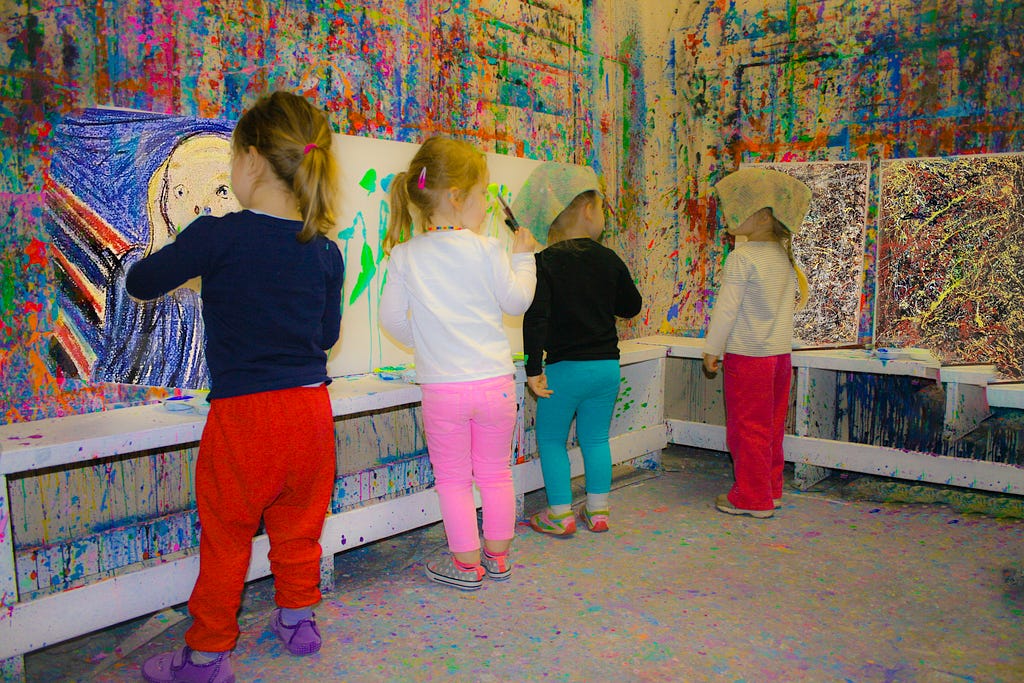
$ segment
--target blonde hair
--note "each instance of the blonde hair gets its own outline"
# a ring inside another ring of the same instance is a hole
[[[809,287],[807,277],[796,261],[792,247],[792,241],[793,235],[788,228],[776,218],[772,212],[773,226],[773,237],[783,245],[790,263],[794,269],[796,274],[800,293],[800,300],[797,306],[797,310],[802,310],[806,305],[809,299]]]
[[[588,190],[577,195],[555,219],[548,230],[547,242],[548,246],[566,240],[566,234],[575,225],[579,218],[579,214],[589,205],[598,200],[599,194],[596,190]]]
[[[306,243],[318,235],[325,235],[334,228],[338,186],[337,165],[331,152],[332,132],[327,116],[302,97],[283,91],[278,91],[261,98],[240,117],[232,137],[232,149],[237,153],[253,147],[269,162],[275,173],[295,194],[303,220],[303,229],[296,235],[299,242]]]
[[[395,245],[410,240],[415,231],[414,210],[420,221],[427,221],[437,208],[442,193],[454,188],[463,194],[467,193],[486,176],[487,169],[485,156],[470,143],[445,137],[432,137],[423,143],[410,163],[408,170],[399,173],[394,177],[390,189],[390,212],[387,231],[382,243],[383,252],[388,254]]]

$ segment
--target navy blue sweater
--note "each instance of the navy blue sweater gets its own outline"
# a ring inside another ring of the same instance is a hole
[[[221,217],[199,217],[177,236],[175,241],[133,265],[126,278],[128,294],[140,299],[156,299],[196,276],[202,277],[202,311],[206,340],[206,358],[211,378],[210,400],[330,381],[326,369],[327,352],[339,338],[344,265],[337,244],[322,236],[302,245],[296,238],[302,223],[244,210]]]
[[[524,350],[527,355],[526,374],[532,377],[543,373],[543,363],[550,364],[565,360],[606,360],[619,358],[616,317],[630,318],[638,314],[642,307],[642,298],[625,264],[614,251],[588,238],[579,238],[556,243],[537,253],[537,285],[533,302],[523,319]]]

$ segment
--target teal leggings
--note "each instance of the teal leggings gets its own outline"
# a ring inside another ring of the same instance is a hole
[[[612,466],[609,442],[609,429],[620,384],[620,368],[618,360],[562,361],[546,366],[547,387],[554,391],[550,397],[537,399],[536,435],[548,505],[568,505],[572,503],[570,462],[567,452],[567,444],[572,418],[576,416],[576,432],[584,463],[586,492],[594,494],[607,494],[611,489]]]

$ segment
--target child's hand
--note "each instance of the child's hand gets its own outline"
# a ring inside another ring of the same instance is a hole
[[[527,382],[530,389],[535,395],[541,398],[545,398],[550,397],[554,391],[547,388],[546,374],[539,374],[541,375],[532,376],[527,378]]]
[[[537,251],[540,246],[530,231],[525,228],[520,228],[515,234],[513,239],[512,250],[513,253],[529,253]]]
[[[720,364],[717,356],[705,353],[703,356],[703,367],[709,374],[713,375],[717,373]]]

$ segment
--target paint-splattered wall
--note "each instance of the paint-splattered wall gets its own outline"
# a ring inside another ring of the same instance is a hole
[[[338,132],[416,142],[437,133],[469,138],[487,151],[592,164],[604,175],[613,196],[617,196],[625,153],[620,140],[637,70],[629,65],[640,42],[612,4],[603,0],[548,0],[536,3],[517,0],[366,0],[362,2],[306,0],[108,0],[92,3],[29,0],[0,8],[0,104],[4,133],[0,146],[0,262],[3,279],[0,337],[0,422],[15,422],[142,401],[161,393],[143,388],[85,382],[63,376],[52,356],[56,305],[53,250],[40,226],[44,215],[43,186],[54,151],[54,129],[63,116],[79,108],[99,105],[231,120],[261,92],[281,88],[303,93],[328,109]],[[613,222],[614,233],[626,232]]]
[[[145,399],[146,390],[81,383],[59,376],[49,358],[55,302],[50,248],[41,230],[42,192],[56,120],[76,107],[103,105],[231,119],[258,93],[276,86],[308,93],[330,110],[339,132],[414,141],[436,131],[471,138],[488,150],[593,164],[606,177],[615,211],[610,242],[624,254],[645,295],[645,310],[626,336],[656,332],[696,334],[705,326],[724,251],[708,188],[741,161],[870,160],[872,179],[866,254],[868,277],[861,331],[870,331],[878,164],[886,158],[1019,151],[1023,148],[1024,4],[1019,0],[691,0],[377,0],[324,2],[309,0],[109,0],[93,3],[29,0],[0,10],[0,107],[4,134],[0,143],[0,268],[3,279],[0,327],[0,421],[17,421]]]
[[[646,125],[632,153],[644,164],[646,227],[635,257],[650,305],[649,331],[696,333],[705,326],[723,255],[713,203],[708,200],[709,187],[740,162],[869,159],[872,173],[866,252],[868,280],[861,335],[870,332],[879,168],[881,159],[1024,150],[1024,105],[1019,94],[1024,86],[1024,4],[1019,0],[740,0],[711,2],[679,2],[675,13],[664,12],[664,3],[643,4],[644,101],[635,103],[634,119]]]

